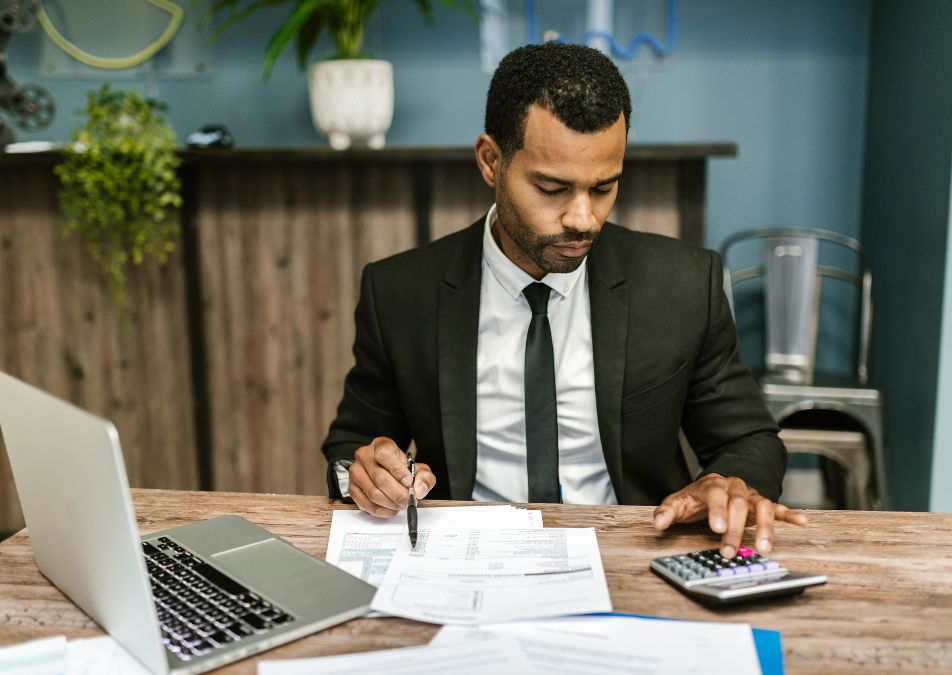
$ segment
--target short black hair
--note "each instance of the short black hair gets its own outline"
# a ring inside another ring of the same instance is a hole
[[[531,104],[539,104],[572,130],[587,133],[604,130],[614,123],[623,112],[627,132],[630,127],[631,105],[629,90],[614,62],[597,50],[583,45],[550,43],[519,47],[505,56],[494,73],[488,92],[485,117],[485,130],[499,145],[505,158],[509,158],[523,146],[526,118]]]

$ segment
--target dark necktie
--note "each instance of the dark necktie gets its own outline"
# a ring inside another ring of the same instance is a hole
[[[530,306],[532,314],[527,336],[525,354],[525,410],[529,502],[560,503],[558,463],[558,433],[556,391],[553,345],[547,311],[550,288],[542,283],[532,283],[522,291]]]

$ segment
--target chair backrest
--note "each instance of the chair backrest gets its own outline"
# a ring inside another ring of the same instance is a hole
[[[724,241],[721,251],[725,266],[725,286],[733,309],[733,286],[746,280],[763,277],[766,345],[765,354],[766,375],[771,378],[806,384],[813,382],[821,287],[824,278],[835,278],[857,285],[860,297],[860,313],[858,331],[858,358],[856,374],[857,383],[867,384],[872,310],[871,275],[868,253],[858,241],[841,234],[824,230],[800,228],[767,228],[736,233]],[[729,257],[732,249],[741,242],[762,240],[761,264],[732,272]],[[859,275],[844,267],[820,264],[820,246],[822,242],[848,251],[859,261]]]

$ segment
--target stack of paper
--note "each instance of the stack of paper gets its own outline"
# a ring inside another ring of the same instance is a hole
[[[616,616],[591,616],[493,625],[478,628],[444,627],[427,646],[318,658],[263,662],[258,664],[258,675],[355,675],[370,672],[380,675],[437,675],[449,671],[466,675],[524,675],[528,674],[587,675],[594,673],[637,673],[641,675],[693,674],[718,675],[762,675],[749,625],[672,621]]]
[[[750,625],[743,624],[673,621],[617,616],[589,616],[491,625],[474,628],[445,626],[430,642],[430,646],[444,646],[498,638],[514,639],[519,643],[530,666],[528,673],[574,675],[588,675],[592,673],[703,673],[707,675],[715,673],[761,675]]]
[[[433,623],[474,625],[490,622],[612,611],[594,530],[590,528],[570,529],[543,529],[540,511],[501,505],[420,508],[420,526],[416,549],[410,549],[405,513],[385,521],[358,511],[334,511],[326,560],[380,588],[371,606],[374,611]]]
[[[259,663],[258,675],[320,675],[324,673],[366,673],[421,675],[451,671],[466,675],[544,673],[571,675],[605,672],[761,675],[758,651],[749,625],[671,621],[615,615],[581,616],[612,611],[594,528],[542,528],[541,512],[502,506],[422,508],[419,515],[420,528],[416,549],[410,549],[405,513],[387,522],[356,511],[335,511],[328,546],[327,560],[379,587],[371,608],[380,612],[445,625],[428,646],[338,656]],[[773,651],[779,652],[779,638]]]
[[[68,640],[64,635],[32,641],[0,649],[0,673],[7,675],[151,675],[151,673],[110,636]]]
[[[375,586],[380,586],[394,553],[401,544],[409,546],[406,514],[403,510],[393,519],[383,520],[360,511],[337,510],[333,513],[326,557],[327,561]],[[514,507],[507,505],[480,505],[463,507],[433,507],[420,509],[420,537],[424,539],[431,528],[467,529],[473,527],[532,529],[542,529],[541,511]]]
[[[472,625],[495,622],[611,611],[611,604],[594,530],[590,528],[505,529],[480,528],[464,530],[430,530],[418,542],[416,550],[411,551],[407,542],[401,542],[371,606],[374,610],[431,623]]]

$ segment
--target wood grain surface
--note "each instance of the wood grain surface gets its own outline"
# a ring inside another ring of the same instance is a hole
[[[184,271],[180,247],[164,267],[149,261],[129,272],[128,294],[132,324],[124,332],[96,267],[76,236],[63,237],[57,224],[56,181],[47,167],[27,167],[0,173],[0,370],[113,421],[120,434],[131,486],[198,489],[194,433]],[[18,529],[23,525],[5,449],[0,441],[0,531]]]
[[[343,393],[343,378],[352,363],[353,322],[361,271],[366,263],[415,246],[410,175],[395,165],[354,166],[266,166],[206,167],[200,175],[198,223],[204,345],[209,403],[212,484],[216,489],[326,495],[325,461],[319,449]]]
[[[810,524],[804,527],[779,525],[773,557],[792,569],[828,575],[829,583],[799,596],[726,610],[710,610],[687,599],[647,569],[653,557],[717,546],[717,539],[701,525],[681,526],[660,535],[651,527],[651,507],[541,505],[546,527],[595,527],[615,611],[699,620],[741,622],[782,632],[786,673],[951,673],[952,663],[952,514],[828,511],[809,511]],[[229,513],[239,514],[287,539],[310,554],[324,557],[333,508],[354,508],[332,505],[322,497],[132,490],[142,533]],[[33,562],[26,531],[0,544],[0,645],[61,633],[73,638],[102,634],[98,627],[41,576]],[[319,656],[422,644],[431,638],[438,627],[401,618],[355,620],[226,667],[216,672],[252,675],[257,660]],[[449,502],[424,502],[424,506],[453,505]]]

